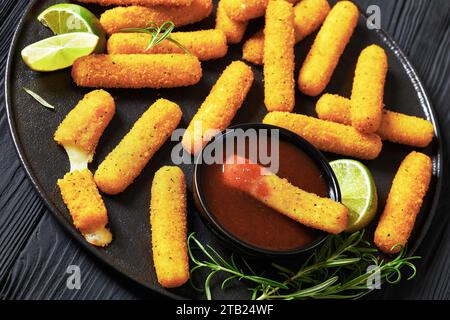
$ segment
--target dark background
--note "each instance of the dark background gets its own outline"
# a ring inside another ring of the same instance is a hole
[[[0,107],[0,298],[5,299],[138,299],[159,297],[127,280],[86,253],[66,234],[46,208],[26,176],[13,145],[6,118],[3,85],[7,54],[14,30],[28,0],[0,0],[0,72],[1,76]],[[450,114],[446,111],[450,104],[450,0],[355,0],[363,10],[369,5],[375,4],[381,7],[382,27],[392,36],[408,57],[416,69],[430,97],[437,114],[447,155],[449,150],[446,143],[450,138]],[[417,253],[424,258],[418,264],[418,274],[413,281],[403,281],[397,286],[387,286],[369,295],[365,299],[450,299],[450,236],[449,213],[450,206],[449,191],[448,160],[445,158],[444,171],[445,184],[439,209],[428,234]],[[66,270],[69,265],[77,265],[81,267],[82,285],[80,290],[70,290],[66,288]]]

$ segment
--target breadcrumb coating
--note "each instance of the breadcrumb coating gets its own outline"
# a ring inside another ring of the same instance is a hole
[[[379,156],[382,146],[381,138],[375,134],[367,134],[359,132],[353,127],[329,121],[322,120],[299,114],[294,114],[286,112],[271,112],[265,116],[262,123],[270,124],[285,128],[297,134],[307,140],[317,148],[323,151],[330,152],[342,155],[368,160],[374,159]]]
[[[351,98],[351,112],[352,126],[360,131],[369,133],[377,131],[381,123],[383,104],[383,100],[385,80],[388,66],[386,53],[382,48],[376,45],[371,45],[362,50],[357,62],[353,84]]]
[[[401,248],[407,244],[417,216],[423,203],[423,199],[428,190],[432,174],[432,160],[425,154],[413,151],[403,160],[394,178],[383,213],[382,214],[375,232],[374,242],[380,250],[386,253],[397,253]]]
[[[266,16],[264,50],[264,101],[268,111],[292,111],[295,105],[294,54],[294,46],[295,42],[294,29],[294,11],[291,4],[283,0],[270,0],[267,7]]]
[[[169,288],[178,287],[186,283],[189,278],[189,263],[187,247],[187,221],[186,198],[186,187],[184,174],[180,168],[173,166],[164,166],[155,173],[151,188],[150,218],[153,260],[158,282],[164,287]]]
[[[201,61],[203,61],[220,58],[225,56],[228,49],[226,36],[222,30],[214,29],[205,30],[186,32],[174,32],[170,34],[171,38],[178,42]],[[146,50],[153,36],[145,33],[116,33],[111,35],[107,42],[107,48],[108,54],[157,54],[180,53],[184,53],[184,50],[171,41],[165,40],[154,47]]]
[[[104,6],[118,5],[121,6],[133,5],[152,6],[159,6],[157,5],[166,6],[187,6],[191,4],[193,0],[78,0],[79,2],[86,3],[92,3]]]
[[[72,217],[75,226],[86,238],[91,243],[98,246],[106,246],[112,240],[112,236],[108,229],[105,228],[108,222],[107,210],[94,181],[92,174],[87,168],[83,170],[68,173],[62,178],[57,181],[63,200],[67,207]],[[91,237],[95,234],[101,235],[99,237]]]
[[[123,29],[130,28],[145,28],[149,22],[154,22],[160,25],[166,21],[170,20],[178,27],[198,22],[209,16],[212,12],[212,0],[193,0],[189,6],[182,7],[178,6],[154,6],[150,7],[140,6],[115,7],[104,12],[100,18],[100,22],[105,31],[108,35],[119,32]]]
[[[210,136],[211,130],[222,131],[227,128],[230,124],[237,111],[241,106],[253,82],[254,78],[253,73],[250,67],[241,61],[234,61],[225,69],[211,90],[210,94],[208,95],[191,121],[183,136],[182,142],[184,149],[194,154],[198,153],[202,148],[213,136]]]
[[[67,115],[58,127],[54,135],[54,140],[61,145],[75,147],[83,151],[87,154],[93,155],[99,140],[105,129],[115,113],[115,105],[114,100],[109,93],[103,90],[95,90],[86,94],[83,98]]]
[[[125,54],[111,55],[99,54],[81,57],[74,62],[72,69],[72,77],[75,83],[81,87],[110,88],[169,88],[193,85],[199,82],[202,76],[202,70],[201,65],[197,57],[185,54]]]
[[[159,99],[137,120],[131,129],[120,142],[106,157],[99,166],[94,176],[95,181],[102,192],[109,194],[118,194],[127,188],[141,172],[157,150],[158,150],[170,136],[172,132],[178,125],[182,116],[182,112],[178,105],[168,100],[163,99]]]
[[[330,6],[327,0],[301,0],[294,8],[294,19],[295,37],[296,43],[298,43],[310,34],[317,30],[323,22],[330,10]],[[260,30],[251,37],[244,43],[243,50],[243,59],[254,64],[259,65],[263,64],[264,44],[264,35],[263,30]]]
[[[426,147],[432,141],[434,134],[434,128],[432,123],[424,119],[395,112],[384,109],[382,113],[382,117],[381,124],[376,133],[380,136],[381,139],[396,143],[417,147]],[[347,125],[351,125],[351,108],[350,99],[345,98],[337,95],[325,94],[317,101],[316,107],[316,111],[320,119],[341,123]]]
[[[223,31],[227,38],[227,42],[231,44],[235,44],[239,43],[242,39],[245,33],[247,26],[247,22],[243,22],[237,21],[230,19],[224,9],[224,0],[219,0],[216,13],[216,23],[215,28]]]
[[[298,85],[301,92],[310,96],[317,96],[323,91],[329,82],[341,56],[356,26],[359,16],[359,10],[351,1],[339,1],[330,11],[322,25],[308,54],[300,70],[298,81]]]

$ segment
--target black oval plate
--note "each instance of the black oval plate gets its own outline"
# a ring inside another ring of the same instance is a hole
[[[134,183],[124,193],[113,197],[104,195],[114,239],[109,247],[101,249],[89,245],[73,227],[70,216],[61,198],[55,182],[69,170],[66,154],[53,140],[53,133],[64,117],[89,89],[77,88],[71,80],[70,69],[49,73],[36,73],[27,68],[22,61],[19,51],[27,45],[51,35],[50,31],[35,20],[39,13],[61,0],[36,0],[31,2],[18,26],[9,54],[5,84],[8,118],[13,138],[20,157],[32,182],[51,211],[70,234],[85,248],[101,260],[121,273],[148,288],[173,298],[203,298],[202,294],[195,291],[189,284],[175,290],[166,290],[158,285],[153,268],[150,241],[149,211],[150,185],[155,171],[163,165],[170,164],[170,151],[176,142],[167,142],[157,153]],[[335,93],[349,97],[355,65],[360,51],[367,45],[375,43],[385,48],[389,61],[389,70],[386,83],[385,102],[389,109],[425,118],[434,123],[436,136],[431,146],[421,150],[433,158],[433,179],[409,245],[410,255],[416,250],[429,228],[435,211],[441,188],[442,149],[435,114],[426,93],[413,68],[403,53],[385,32],[367,30],[365,17],[361,16],[356,30],[325,92]],[[161,96],[179,104],[184,112],[180,126],[185,128],[223,69],[232,61],[241,58],[241,45],[230,46],[229,53],[225,58],[203,63],[203,77],[200,83],[191,87],[166,90],[109,90],[116,100],[117,113],[101,139],[91,169],[95,170],[99,163],[113,148],[150,104]],[[381,154],[376,160],[365,162],[373,173],[378,189],[382,208],[394,175],[402,159],[410,152],[412,148],[385,142]],[[263,102],[262,67],[253,67],[255,82],[244,104],[234,119],[233,124],[261,121],[266,112]],[[189,189],[189,231],[195,231],[201,241],[209,243],[223,252],[228,252],[202,224],[194,207],[191,195],[192,165],[183,165]],[[212,290],[215,298],[248,298],[248,291],[239,283],[225,290]],[[295,112],[313,115],[316,98],[307,97],[297,92]],[[30,88],[56,106],[56,112],[43,108],[23,91],[22,87]],[[312,35],[296,46],[297,76],[299,67],[310,47],[315,35]],[[184,30],[214,28],[214,16]],[[260,19],[250,26],[247,37],[263,26],[264,21]],[[97,6],[86,6],[99,15],[103,9]],[[326,154],[330,160],[338,157]]]

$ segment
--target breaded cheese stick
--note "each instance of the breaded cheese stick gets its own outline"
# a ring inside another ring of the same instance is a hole
[[[164,166],[156,172],[152,183],[151,192],[150,215],[152,247],[153,260],[158,281],[163,287],[169,288],[178,287],[184,284],[189,278],[189,263],[187,246],[186,187],[184,174],[180,168],[173,166]]]
[[[294,14],[292,5],[286,1],[282,0],[270,0],[267,7],[265,24],[264,57],[264,99],[265,105],[268,111],[292,111],[295,103],[294,56],[294,46],[295,42],[294,33]]]
[[[307,95],[316,96],[320,94],[328,84],[342,54],[356,26],[359,15],[359,10],[351,1],[339,1],[330,11],[318,33],[312,46],[302,66],[299,74],[298,83],[300,91]]]
[[[75,83],[80,87],[111,88],[169,88],[193,85],[199,82],[202,76],[202,72],[201,65],[197,57],[185,54],[125,54],[111,55],[99,54],[81,57],[74,62],[72,69],[72,77]]]
[[[296,43],[304,39],[304,38],[318,29],[331,9],[327,0],[301,0],[294,8],[294,19],[295,37]],[[264,43],[264,37],[263,30],[260,30],[251,37],[244,43],[243,50],[243,59],[249,62],[259,65],[263,63]]]
[[[197,154],[202,148],[213,136],[218,131],[223,131],[231,122],[237,111],[241,106],[253,82],[254,78],[253,73],[250,67],[241,61],[234,61],[225,69],[191,121],[183,136],[182,143],[184,149],[193,154]]]
[[[242,39],[245,33],[247,26],[247,22],[241,22],[230,19],[226,13],[223,6],[223,1],[225,0],[220,0],[217,7],[216,16],[216,21],[215,28],[221,30],[225,33],[228,43],[233,44],[239,43]]]
[[[151,6],[153,7],[138,6],[116,7],[105,11],[100,18],[100,22],[104,29],[108,35],[119,32],[123,29],[130,28],[145,28],[149,22],[154,22],[160,25],[166,21],[170,20],[178,27],[194,23],[202,20],[210,15],[212,11],[212,0],[192,0],[192,3],[188,6],[183,7],[169,6]]]
[[[69,157],[74,152],[83,153],[87,159],[86,163],[91,162],[97,145],[100,138],[115,113],[115,105],[114,100],[110,94],[103,90],[95,90],[86,94],[83,98],[67,115],[58,127],[54,135],[54,140],[59,144],[65,147]]]
[[[266,169],[257,164],[252,163],[247,159],[237,159],[240,157],[235,155],[234,158],[227,160],[223,167],[224,180],[228,184],[247,193],[259,201],[294,220],[310,227],[335,234],[342,232],[347,227],[348,213],[348,209],[343,205],[328,198],[324,198],[320,197],[315,194],[307,192],[291,184],[287,179],[283,179],[274,174],[268,173],[263,173]]]
[[[223,3],[226,14],[233,20],[238,21],[248,21],[248,20],[263,16],[266,10],[269,0],[222,0],[224,4]]]
[[[323,151],[330,152],[342,155],[368,160],[375,159],[379,154],[382,147],[382,143],[380,137],[375,134],[367,134],[359,132],[353,127],[329,121],[322,120],[299,114],[294,114],[286,112],[271,112],[264,117],[263,123],[269,124],[285,128],[297,134],[307,140],[317,148]]]
[[[381,124],[376,133],[380,136],[381,139],[396,143],[417,147],[426,147],[431,142],[434,135],[434,128],[431,122],[420,118],[386,110],[387,109],[383,109]],[[349,99],[337,95],[325,94],[317,101],[316,108],[316,112],[320,119],[341,123],[347,125],[351,125],[351,105]]]
[[[86,3],[92,3],[104,6],[118,5],[121,6],[135,5],[150,6],[155,6],[159,5],[164,6],[187,6],[191,4],[193,0],[78,0],[79,2]]]
[[[360,131],[369,133],[377,131],[381,123],[383,104],[384,87],[387,70],[387,57],[385,51],[380,47],[376,45],[371,45],[362,50],[357,63],[353,83],[351,97],[351,112],[352,126]]]
[[[220,58],[226,55],[228,49],[226,36],[222,30],[214,29],[205,30],[186,32],[174,32],[170,35],[172,39],[178,42],[201,61],[203,61]],[[108,54],[138,54],[142,53],[153,54],[184,53],[183,49],[171,41],[165,40],[159,44],[147,50],[147,48],[152,38],[152,34],[140,33],[116,33],[111,35],[107,42],[107,48]]]
[[[107,210],[94,181],[92,174],[87,168],[81,171],[77,170],[68,173],[61,179],[59,179],[57,183],[60,189],[63,200],[67,207],[72,217],[74,225],[83,235],[88,242],[94,245],[103,247],[109,244],[112,239],[112,234],[106,227],[108,221]]]
[[[127,188],[141,172],[153,155],[164,143],[170,136],[172,132],[178,125],[182,116],[182,112],[178,105],[168,100],[163,99],[159,99],[137,120],[131,129],[120,142],[106,157],[99,166],[94,176],[95,181],[100,190],[108,194],[118,194]]]
[[[416,218],[420,211],[424,197],[428,190],[432,174],[432,161],[427,155],[413,151],[403,160],[394,178],[383,213],[382,214],[375,232],[374,242],[380,250],[386,253],[397,253],[402,247],[406,245],[414,225]]]

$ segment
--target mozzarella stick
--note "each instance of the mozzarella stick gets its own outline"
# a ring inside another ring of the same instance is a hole
[[[90,3],[97,4],[103,6],[119,5],[120,6],[136,5],[149,6],[155,6],[159,5],[164,6],[187,6],[191,4],[193,0],[78,0],[79,2],[86,3]]]
[[[403,160],[394,178],[384,210],[381,216],[375,232],[374,242],[380,250],[386,253],[396,253],[407,244],[417,216],[418,215],[429,186],[432,174],[432,162],[430,158],[424,154],[413,151]]]
[[[70,156],[72,151],[77,151],[84,154],[87,160],[86,163],[91,162],[97,145],[100,138],[115,113],[115,104],[113,99],[109,93],[103,90],[94,90],[84,96],[82,100],[70,111],[58,127],[54,135],[54,140],[59,144],[65,147]]]
[[[347,227],[348,213],[348,209],[343,205],[328,198],[324,198],[320,197],[315,194],[307,192],[291,184],[287,179],[283,179],[274,174],[272,174],[258,164],[251,163],[248,159],[238,159],[240,156],[234,156],[234,159],[229,159],[223,166],[224,181],[228,184],[247,193],[259,201],[294,220],[307,226],[324,231],[335,234],[342,232]]]
[[[383,103],[384,87],[387,70],[387,57],[383,49],[376,45],[371,45],[362,50],[357,63],[353,82],[351,98],[351,112],[352,126],[361,131],[370,133],[377,131],[381,123],[382,115]]]
[[[100,22],[104,29],[108,35],[119,32],[123,29],[130,28],[145,28],[150,22],[154,22],[160,25],[169,20],[171,21],[178,27],[198,22],[209,16],[212,11],[212,0],[193,0],[190,5],[185,7],[169,6],[151,6],[153,7],[138,6],[116,7],[105,11],[100,18]]]
[[[304,38],[318,29],[331,9],[327,0],[301,0],[294,8],[294,17],[295,39],[297,43],[304,39]],[[243,50],[243,59],[254,64],[260,65],[263,63],[264,43],[264,35],[263,30],[260,30],[251,37],[244,43]]]
[[[417,147],[426,147],[431,142],[434,135],[434,128],[431,122],[417,117],[390,111],[383,109],[381,124],[376,133],[384,140],[396,143]],[[317,101],[316,107],[316,111],[320,119],[341,123],[347,125],[351,125],[351,104],[349,99],[337,95],[325,94]]]
[[[182,112],[178,105],[170,101],[163,99],[159,99],[136,121],[132,128],[121,141],[106,157],[99,166],[94,176],[95,181],[100,190],[108,194],[117,194],[125,190],[134,180],[138,176],[155,153],[164,143],[170,136],[172,132],[178,125],[181,119]]]
[[[239,43],[242,39],[245,33],[247,26],[247,22],[241,22],[230,19],[226,13],[223,6],[224,6],[223,1],[224,0],[220,0],[217,7],[216,16],[216,23],[215,28],[221,30],[225,33],[228,43],[233,44]]]
[[[107,210],[94,181],[92,174],[88,169],[78,170],[68,173],[61,179],[59,179],[57,183],[60,189],[63,200],[67,207],[72,217],[74,225],[83,235],[88,242],[94,245],[103,247],[109,244],[112,239],[112,234],[106,227],[108,221]]]
[[[185,54],[128,54],[108,55],[100,54],[98,55],[91,55],[82,57],[76,60],[72,68],[72,77],[75,83],[81,87],[110,88],[169,88],[193,85],[199,82],[202,76],[202,72],[201,65],[197,57]]]
[[[367,160],[375,159],[379,154],[382,147],[382,143],[379,136],[375,134],[368,134],[359,132],[353,127],[329,121],[322,120],[299,114],[294,114],[286,112],[271,112],[264,117],[263,123],[269,124],[285,128],[299,135],[319,149],[324,151]]]
[[[294,16],[292,4],[282,0],[270,0],[267,7],[265,28],[264,53],[264,101],[268,111],[292,111],[295,103],[294,59]]]
[[[266,10],[267,5],[269,0],[222,0],[226,14],[233,20],[238,21],[248,21],[248,20],[263,16]]]
[[[222,131],[229,126],[237,111],[241,106],[253,82],[253,73],[250,67],[241,61],[234,61],[225,69],[191,121],[183,136],[182,143],[184,149],[193,154],[197,154],[208,141],[212,138],[215,133]]]
[[[212,29],[210,30],[204,30],[188,32],[177,32],[171,33],[170,37],[174,40],[178,42],[192,54],[202,61],[220,58],[225,56],[228,49],[226,36],[222,30]],[[145,33],[116,33],[111,35],[107,42],[107,48],[108,54],[142,54],[140,53],[155,54],[184,53],[184,50],[176,44],[168,40],[164,40],[159,44],[147,50],[147,48],[153,36]]]
[[[299,74],[298,83],[300,91],[309,96],[317,96],[323,91],[329,82],[341,56],[356,26],[359,15],[359,10],[351,1],[339,1],[330,11],[318,33],[312,46],[302,66]]]
[[[169,288],[178,287],[184,284],[189,278],[189,263],[187,246],[186,187],[184,174],[180,168],[172,166],[164,166],[156,172],[152,183],[151,190],[150,216],[152,249],[154,265],[158,281],[163,287]]]

